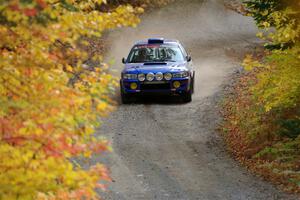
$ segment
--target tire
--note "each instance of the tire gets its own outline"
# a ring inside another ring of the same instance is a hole
[[[122,104],[127,104],[131,103],[131,99],[129,95],[124,93],[123,88],[122,82],[120,80],[120,88],[121,100]]]
[[[192,91],[188,91],[190,92],[185,92],[187,93],[183,94],[182,98],[185,103],[188,103],[192,101]]]
[[[122,91],[121,93],[121,100],[122,104],[127,104],[131,103],[131,99],[129,95],[125,94],[124,95]]]
[[[192,79],[191,84],[191,93],[194,94],[195,89],[194,91],[195,87],[195,72],[194,70]]]

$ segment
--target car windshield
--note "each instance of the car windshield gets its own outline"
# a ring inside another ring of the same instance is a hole
[[[130,53],[127,62],[132,63],[137,63],[156,62],[177,62],[184,61],[184,57],[180,48],[176,45],[164,45],[160,44],[156,45],[138,45],[133,48]]]

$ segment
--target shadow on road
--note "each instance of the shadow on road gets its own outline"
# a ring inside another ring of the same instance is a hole
[[[164,105],[181,105],[188,104],[182,100],[183,99],[178,96],[163,96],[151,95],[147,95],[145,96],[141,96],[132,98],[132,102],[130,104],[126,104],[129,105],[140,104],[149,105],[153,104]],[[117,96],[117,100],[120,105],[122,105],[120,96]]]

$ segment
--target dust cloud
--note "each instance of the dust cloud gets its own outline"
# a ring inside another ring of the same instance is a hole
[[[233,65],[224,58],[224,49],[232,47],[235,43],[239,45],[246,43],[249,36],[253,37],[257,31],[251,18],[245,20],[245,17],[226,9],[223,5],[221,0],[209,0],[205,1],[199,0],[178,0],[175,4],[170,7],[166,7],[143,15],[141,24],[136,28],[123,28],[109,33],[109,38],[110,48],[106,56],[106,61],[112,64],[112,72],[118,76],[123,67],[121,61],[122,57],[127,57],[130,49],[136,41],[159,37],[171,39],[177,39],[182,42],[186,49],[192,56],[197,78],[196,79],[196,86],[202,88],[197,95],[205,96],[211,94],[222,81],[227,68]]]

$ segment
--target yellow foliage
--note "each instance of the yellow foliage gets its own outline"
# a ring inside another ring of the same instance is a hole
[[[251,70],[255,68],[261,68],[259,73],[257,73],[258,82],[252,89],[258,103],[264,105],[266,113],[274,109],[281,110],[283,109],[294,108],[299,104],[300,92],[300,22],[300,4],[296,5],[296,1],[273,1],[282,6],[276,6],[271,9],[262,11],[262,9],[268,9],[268,7],[260,5],[261,1],[252,0],[250,4],[251,6],[253,4],[257,6],[250,8],[260,27],[264,30],[266,37],[270,43],[265,45],[271,50],[268,51],[265,59],[260,61],[255,59],[251,56],[247,56],[244,60],[243,65],[247,70]],[[264,34],[261,32],[256,35],[264,39]],[[273,30],[267,33],[271,26]]]
[[[99,5],[107,2],[103,0],[76,1],[72,0],[59,1],[49,0],[36,0],[30,1],[10,0],[1,2],[0,9],[0,136],[0,198],[5,200],[16,199],[62,200],[71,199],[98,199],[97,195],[94,191],[95,188],[104,188],[98,181],[109,180],[105,166],[97,165],[87,170],[83,170],[79,165],[72,164],[71,158],[75,156],[89,156],[94,152],[99,153],[110,149],[108,143],[101,139],[93,139],[94,128],[98,125],[97,118],[98,114],[105,115],[112,109],[110,95],[114,88],[115,80],[111,75],[105,73],[106,69],[101,66],[95,68],[83,64],[88,54],[78,47],[78,40],[84,37],[98,37],[102,35],[103,31],[123,26],[135,26],[140,22],[136,14],[142,13],[142,9],[136,9],[130,6],[120,6],[110,12],[101,12],[96,9]]]

